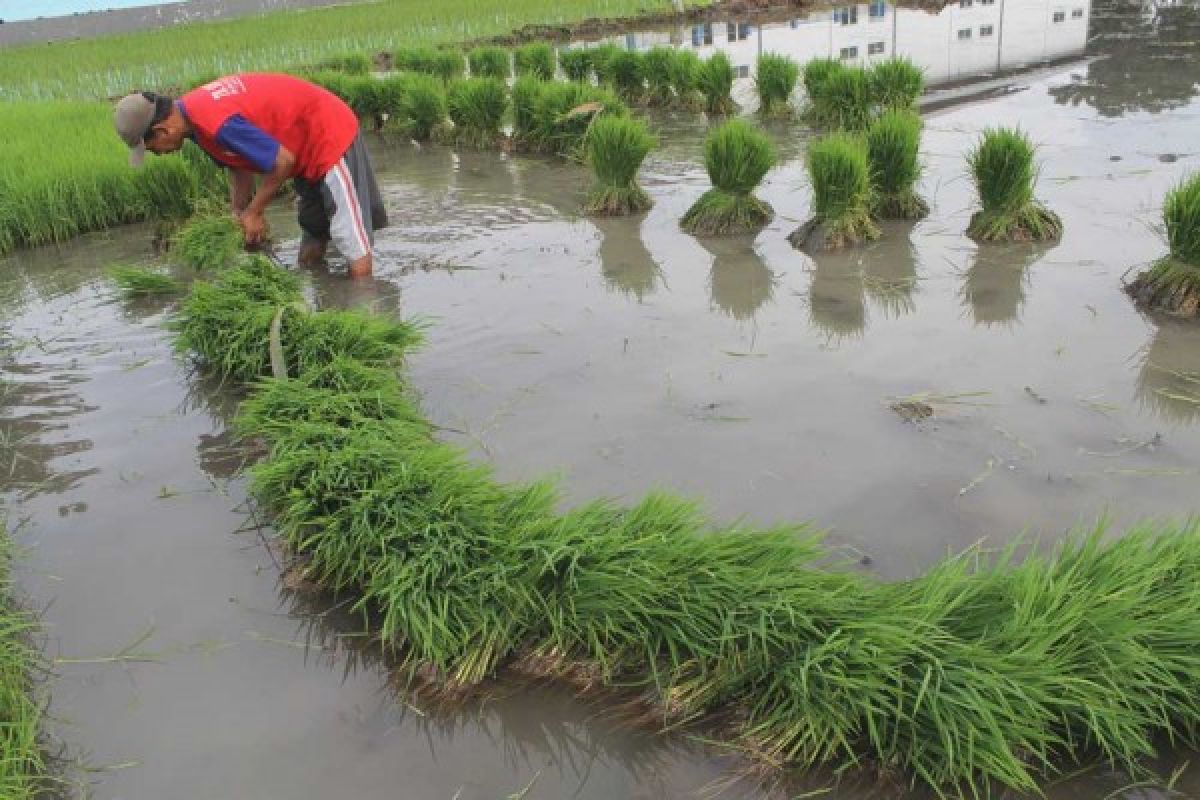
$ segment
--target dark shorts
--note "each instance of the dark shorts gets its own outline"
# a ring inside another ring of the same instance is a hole
[[[342,158],[322,180],[313,182],[297,176],[293,182],[298,198],[298,219],[303,232],[302,245],[315,241],[326,243],[332,241],[344,257],[353,261],[371,252],[374,231],[387,227],[388,219],[373,172],[366,147],[360,133]]]

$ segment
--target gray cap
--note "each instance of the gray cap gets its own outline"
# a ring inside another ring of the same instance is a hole
[[[141,93],[136,93],[125,96],[117,103],[114,120],[117,133],[130,149],[130,165],[136,167],[141,166],[146,152],[144,137],[154,122],[156,113],[156,102]]]

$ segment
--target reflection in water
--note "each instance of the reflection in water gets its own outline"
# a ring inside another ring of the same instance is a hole
[[[1200,421],[1200,328],[1193,324],[1163,317],[1151,341],[1141,354],[1141,368],[1138,375],[1137,396],[1142,405],[1163,419],[1178,424],[1191,424]]]
[[[1103,116],[1117,117],[1129,112],[1161,112],[1187,105],[1200,89],[1200,70],[1196,68],[1197,42],[1200,38],[1200,7],[1194,2],[1123,2],[1119,0],[1098,0],[1093,21],[1093,39],[1088,51],[1099,57],[1088,64],[1085,76],[1075,76],[1072,83],[1050,88],[1049,92],[1059,104],[1089,105]]]
[[[596,218],[592,220],[602,237],[598,253],[606,285],[613,290],[627,294],[639,300],[654,292],[662,277],[660,267],[645,246],[638,229],[641,216],[634,218]]]
[[[859,263],[843,254],[831,254],[815,260],[809,292],[809,305],[811,324],[833,342],[861,336],[865,330],[867,321],[867,312],[863,271]]]
[[[710,273],[710,291],[713,305],[736,320],[751,320],[761,306],[772,299],[776,280],[774,275],[754,249],[752,237],[701,237],[696,239],[713,257]]]
[[[916,306],[913,296],[917,285],[917,256],[915,247],[905,235],[899,244],[892,238],[872,245],[861,254],[864,287],[867,295],[887,319],[896,319],[915,312]]]
[[[972,263],[966,272],[960,294],[963,304],[969,308],[974,324],[983,326],[1007,325],[1017,321],[1025,301],[1029,277],[1027,268],[1052,248],[1039,244],[985,245],[977,247]]]

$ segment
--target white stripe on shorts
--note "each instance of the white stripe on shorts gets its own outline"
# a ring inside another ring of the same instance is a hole
[[[371,253],[371,243],[364,226],[362,212],[351,175],[343,158],[326,174],[324,181],[331,193],[336,205],[335,211],[330,221],[330,236],[340,253],[350,261],[355,261]]]

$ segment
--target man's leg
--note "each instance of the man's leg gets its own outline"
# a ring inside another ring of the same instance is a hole
[[[301,178],[295,178],[293,183],[297,196],[298,221],[303,233],[297,260],[301,267],[316,267],[324,262],[329,238],[329,218],[326,212],[321,185],[310,183]]]
[[[370,277],[373,268],[371,226],[371,209],[369,204],[364,207],[359,198],[355,182],[344,156],[325,176],[323,184],[323,193],[329,215],[330,237],[340,252],[349,262],[349,274],[351,278]]]

